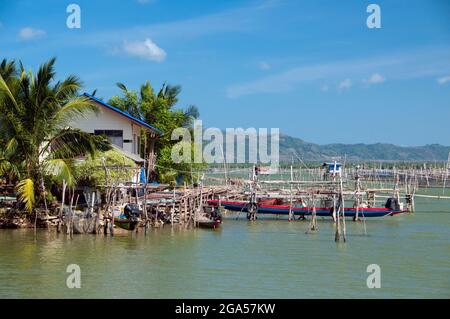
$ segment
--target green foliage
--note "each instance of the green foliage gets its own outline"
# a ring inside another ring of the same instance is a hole
[[[120,182],[127,181],[131,181],[133,176],[138,171],[129,169],[119,169],[122,168],[133,168],[137,166],[132,160],[126,157],[118,150],[113,149],[108,151],[99,153],[94,157],[89,157],[85,160],[75,165],[75,177],[77,180],[79,185],[94,187],[106,184],[106,179],[105,170],[103,166],[103,159],[105,160],[105,164],[109,169],[109,183],[120,181]],[[109,168],[111,167],[117,167],[117,169]]]
[[[174,146],[172,143],[166,145],[159,150],[158,155],[158,163],[156,168],[159,178],[160,182],[167,183],[172,185],[176,184],[176,179],[177,177],[182,180],[191,183],[197,181],[199,177],[199,171],[205,168],[207,166],[203,163],[174,163],[172,159],[172,151]],[[192,162],[194,156],[195,148],[194,142],[187,146],[191,151],[189,156]],[[176,144],[183,144],[188,142],[179,142]]]
[[[77,156],[87,154],[93,154],[99,149],[105,150],[109,148],[109,143],[104,139],[79,130],[70,128],[70,123],[78,117],[85,116],[97,111],[95,104],[86,97],[78,96],[81,83],[77,76],[71,75],[61,81],[55,81],[56,74],[54,69],[55,59],[51,59],[42,65],[35,76],[32,71],[26,71],[20,62],[18,68],[15,62],[3,60],[0,65],[0,170],[4,172],[9,169],[13,174],[9,177],[19,179],[26,176],[25,183],[20,182],[18,190],[25,196],[31,194],[29,187],[33,187],[33,199],[36,194],[36,201],[43,199],[44,190],[41,186],[41,180],[49,180],[48,176],[52,176],[52,180],[60,182],[64,179],[70,184],[74,183],[72,168],[72,159]],[[34,199],[26,201],[27,209],[34,203]]]
[[[163,134],[159,136],[156,142],[157,164],[157,173],[159,182],[174,184],[177,177],[191,182],[191,167],[193,171],[202,168],[204,164],[174,163],[171,158],[171,152],[172,148],[178,141],[171,140],[171,135],[174,130],[181,127],[192,129],[193,120],[199,116],[198,110],[195,106],[191,105],[185,110],[175,108],[181,88],[180,86],[173,86],[164,84],[157,94],[148,81],[142,85],[139,92],[128,90],[124,84],[118,83],[118,87],[122,90],[122,96],[113,96],[108,103],[119,108],[161,130]],[[193,149],[195,144],[191,143]]]
[[[14,143],[8,143],[11,145],[2,145],[1,140],[0,138],[0,176],[7,177],[12,180],[15,176],[17,179],[20,175],[19,169],[18,167],[14,162],[14,153],[13,148],[12,150],[10,146]]]
[[[280,150],[280,162],[290,163],[292,159],[297,160],[296,154],[304,161],[322,161],[340,157],[340,161],[344,161],[344,156],[348,162],[371,161],[403,161],[407,162],[418,161],[422,162],[427,161],[433,162],[436,161],[446,161],[450,150],[450,147],[435,144],[422,146],[403,147],[391,144],[378,143],[374,144],[334,144],[320,145],[304,141],[298,138],[285,135],[281,135],[279,148]]]
[[[16,191],[19,198],[20,202],[24,204],[24,206],[27,212],[31,212],[32,211],[35,200],[34,184],[33,180],[32,180],[28,178],[27,179],[21,180],[16,186]]]

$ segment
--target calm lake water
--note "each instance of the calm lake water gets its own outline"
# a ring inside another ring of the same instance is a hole
[[[363,223],[347,222],[348,242],[335,244],[334,239],[334,223],[319,219],[319,232],[305,235],[309,221],[289,221],[275,218],[259,219],[255,222],[248,222],[243,213],[238,221],[228,214],[221,230],[172,230],[169,224],[164,229],[153,230],[146,236],[142,233],[111,237],[88,235],[75,235],[73,239],[45,230],[39,230],[35,241],[33,230],[0,230],[0,298],[357,298],[450,298],[450,200],[416,199],[416,213],[408,215],[366,221],[368,236],[363,236]],[[66,266],[77,263],[81,268],[81,289],[69,289],[66,285]],[[366,269],[369,264],[378,264],[381,268],[381,289],[368,289],[366,285],[367,274]],[[443,193],[436,190],[428,193]]]

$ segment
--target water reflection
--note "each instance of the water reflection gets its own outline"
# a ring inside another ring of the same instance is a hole
[[[450,274],[448,264],[450,252],[450,215],[441,213],[429,213],[449,211],[447,201],[433,202],[417,200],[418,212],[412,215],[390,217],[380,220],[366,220],[367,236],[363,235],[363,223],[347,222],[347,243],[334,243],[335,225],[330,221],[319,219],[319,232],[306,234],[309,221],[287,221],[281,218],[262,218],[249,223],[243,214],[237,221],[232,214],[225,217],[222,230],[214,231],[198,229],[192,230],[167,227],[147,232],[117,234],[113,236],[76,235],[70,240],[66,235],[40,229],[35,240],[33,230],[0,230],[0,297],[5,298],[192,298],[279,298],[337,297],[348,298],[365,297],[369,298],[384,297],[450,297]],[[370,290],[366,288],[367,264],[378,263],[382,270],[382,289]],[[66,266],[73,263],[80,265],[82,273],[82,289],[68,289],[65,284],[67,276]]]

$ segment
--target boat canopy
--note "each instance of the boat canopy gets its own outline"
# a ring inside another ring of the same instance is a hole
[[[327,172],[331,174],[340,174],[342,170],[342,164],[337,162],[326,162],[322,164],[322,168],[326,169]]]

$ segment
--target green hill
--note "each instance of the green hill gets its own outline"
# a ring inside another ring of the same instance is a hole
[[[328,160],[334,157],[342,157],[346,156],[347,160],[354,161],[364,160],[381,161],[447,161],[450,147],[437,144],[433,144],[422,146],[406,147],[383,143],[369,144],[334,144],[320,145],[308,142],[301,139],[286,135],[280,135],[280,161],[290,161],[292,157],[296,158],[295,153],[303,160],[310,161],[317,161]]]

